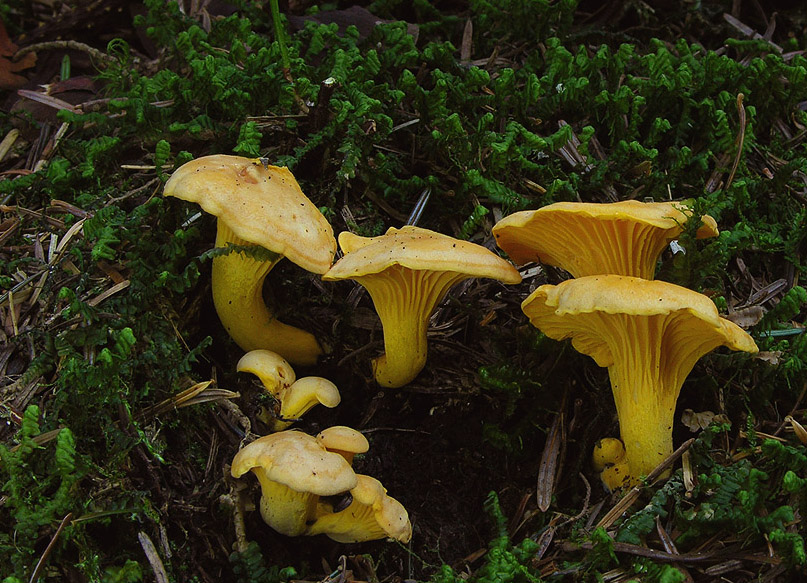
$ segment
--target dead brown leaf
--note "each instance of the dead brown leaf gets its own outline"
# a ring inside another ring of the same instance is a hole
[[[29,53],[25,55],[18,61],[13,61],[5,57],[12,57],[17,53],[18,47],[10,39],[1,20],[0,23],[0,90],[11,90],[20,88],[27,82],[27,78],[14,73],[33,67],[36,62],[36,57],[35,53]]]

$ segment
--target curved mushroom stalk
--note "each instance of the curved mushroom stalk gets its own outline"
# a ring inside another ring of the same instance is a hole
[[[684,224],[691,218],[692,212],[681,203],[671,202],[646,203],[631,200],[613,203],[587,203],[559,202],[534,210],[514,213],[499,221],[492,230],[498,244],[517,265],[536,260],[565,269],[575,277],[603,274],[614,274],[653,279],[659,255],[667,244],[681,234]],[[716,222],[707,214],[701,218],[702,224],[697,233],[698,238],[715,237],[718,233]]]
[[[284,256],[274,253],[271,261],[261,261],[237,251],[212,259],[212,290],[215,309],[226,331],[244,351],[265,349],[280,353],[292,363],[302,365],[313,365],[324,351],[313,334],[278,321],[263,299],[264,281],[271,270]],[[250,246],[249,242],[238,237],[223,221],[219,220],[215,247],[226,247],[227,243]]]
[[[402,387],[414,380],[426,364],[428,349],[427,334],[430,316],[452,286],[471,276],[462,273],[413,270],[396,265],[385,271],[383,277],[378,275],[355,278],[358,282],[368,289],[383,327],[385,353],[373,360],[373,373],[379,385],[394,388]]]
[[[215,308],[225,327],[240,347],[246,351],[263,348],[275,351],[293,363],[303,365],[314,364],[323,349],[311,334],[279,322],[263,302],[262,289],[265,278],[274,265],[283,257],[313,273],[322,274],[330,268],[336,249],[332,228],[317,207],[305,195],[289,169],[269,165],[265,159],[250,159],[238,156],[212,155],[190,161],[177,169],[166,183],[163,194],[198,203],[206,212],[218,217],[216,247],[225,247],[227,243],[258,246],[270,252],[272,256],[268,261],[260,261],[239,253],[231,253],[213,259],[213,291]]]
[[[716,308],[707,296],[669,283],[615,275],[601,275],[568,280],[556,286],[542,285],[521,304],[532,324],[556,340],[570,339],[575,349],[594,358],[599,366],[607,367],[617,410],[628,472],[627,483],[635,483],[650,472],[672,452],[672,423],[677,399],[685,379],[699,358],[719,346],[754,353],[757,348],[752,338],[735,324],[719,316]]]

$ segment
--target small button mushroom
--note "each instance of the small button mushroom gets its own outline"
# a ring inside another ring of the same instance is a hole
[[[312,376],[298,379],[280,397],[280,419],[274,421],[272,425],[273,431],[279,431],[286,428],[316,405],[320,404],[329,408],[334,408],[341,402],[341,396],[335,384],[325,378]]]
[[[343,426],[332,426],[321,431],[315,438],[329,451],[338,453],[344,457],[351,465],[355,455],[365,453],[369,450],[369,443],[366,437],[358,431],[349,427]]]
[[[341,400],[340,393],[334,383],[321,377],[306,377],[298,379],[288,362],[276,353],[266,350],[253,350],[244,355],[237,364],[237,371],[255,374],[267,390],[280,404],[279,419],[272,416],[259,416],[271,427],[272,431],[280,431],[286,428],[316,405],[321,404],[329,408],[337,407]]]

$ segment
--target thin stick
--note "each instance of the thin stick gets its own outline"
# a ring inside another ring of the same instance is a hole
[[[597,527],[609,528],[616,520],[620,516],[637,500],[642,488],[642,483],[632,487],[630,491],[600,520]],[[647,476],[646,483],[653,483],[659,476],[691,447],[696,439],[692,438],[684,443],[663,461]]]

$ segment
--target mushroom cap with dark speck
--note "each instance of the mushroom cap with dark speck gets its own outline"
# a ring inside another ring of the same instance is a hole
[[[192,160],[176,170],[165,185],[164,194],[197,203],[206,211],[223,221],[242,239],[284,256],[294,263],[311,272],[321,274],[330,268],[337,247],[332,228],[320,211],[303,193],[292,173],[286,168],[263,164],[261,160],[229,155],[211,155]]]

